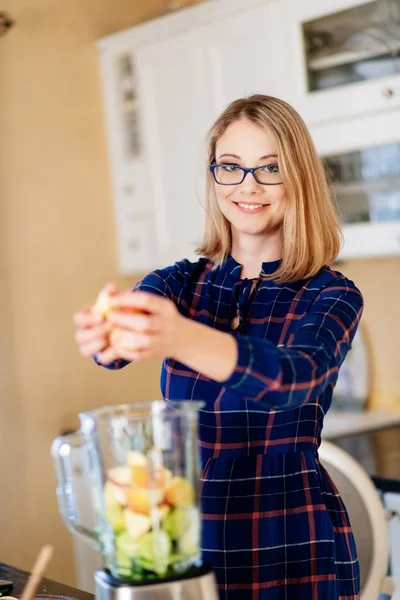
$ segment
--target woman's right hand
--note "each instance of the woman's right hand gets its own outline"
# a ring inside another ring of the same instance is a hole
[[[109,347],[109,336],[111,325],[103,315],[95,313],[90,305],[77,312],[74,316],[74,322],[76,329],[74,337],[79,349],[81,355],[89,357],[93,356],[99,352],[103,351]],[[107,284],[103,289],[110,294],[116,293],[116,287],[112,284]]]

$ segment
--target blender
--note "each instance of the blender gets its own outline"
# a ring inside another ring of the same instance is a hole
[[[201,561],[200,470],[198,443],[198,410],[203,406],[202,402],[156,400],[152,402],[105,407],[80,414],[81,427],[78,431],[54,439],[51,450],[56,465],[58,502],[61,514],[70,531],[87,539],[102,555],[103,567],[95,572],[95,594],[101,600],[218,600],[214,575],[210,567]],[[71,453],[76,450],[80,453],[81,465],[93,515],[93,527],[81,523],[77,511]]]

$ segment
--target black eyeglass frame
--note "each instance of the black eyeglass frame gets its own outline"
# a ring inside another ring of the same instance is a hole
[[[251,173],[258,184],[263,185],[282,185],[283,181],[276,183],[268,183],[262,182],[257,178],[256,171],[263,169],[270,166],[275,166],[275,162],[273,165],[262,165],[258,167],[252,168],[247,168],[236,165],[232,165],[228,163],[218,163],[216,164],[211,164],[209,169],[213,176],[215,181],[219,185],[240,185],[244,180],[248,173]],[[234,183],[222,183],[218,181],[215,172],[216,168],[221,167],[226,167],[228,166],[233,166],[242,171],[243,176],[240,182]]]

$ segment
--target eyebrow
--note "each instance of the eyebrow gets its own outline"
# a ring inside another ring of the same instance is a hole
[[[218,159],[219,160],[224,157],[229,157],[241,160],[241,157],[237,155],[233,154],[225,153],[221,155],[220,155]],[[273,157],[273,158],[277,158],[278,157],[277,154],[268,154],[268,155],[261,156],[259,160],[264,160]]]

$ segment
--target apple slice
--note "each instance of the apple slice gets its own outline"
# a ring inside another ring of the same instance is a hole
[[[153,487],[160,488],[166,485],[166,471],[162,465],[162,455],[159,451],[157,455],[158,461],[153,460],[152,465],[144,454],[136,451],[128,451],[127,456],[127,463],[131,469],[132,477],[131,481],[133,486],[141,488]],[[153,474],[152,471],[152,466],[153,464]]]
[[[142,514],[135,513],[135,512],[128,509],[124,510],[126,528],[130,536],[134,541],[152,529],[151,528],[151,521],[149,517]]]
[[[166,488],[165,493],[165,498],[166,502],[174,507],[186,508],[190,506],[194,503],[194,491],[192,486],[188,480],[182,477],[176,476],[171,478],[171,480]]]
[[[122,466],[113,467],[108,470],[107,474],[107,478],[113,483],[118,486],[127,487],[131,487],[131,471],[129,467],[124,465],[120,465]]]
[[[110,299],[111,299],[110,293],[103,288],[98,295],[92,310],[93,314],[98,314],[105,317],[111,312],[112,308]]]
[[[104,499],[106,506],[110,506],[114,504],[118,504],[122,506],[126,506],[127,502],[125,490],[124,486],[117,485],[109,480],[105,482],[104,491]]]
[[[156,489],[142,488],[135,487],[127,491],[127,502],[128,506],[132,511],[144,514],[149,515],[153,507],[155,507],[163,503],[165,493],[163,488]]]

